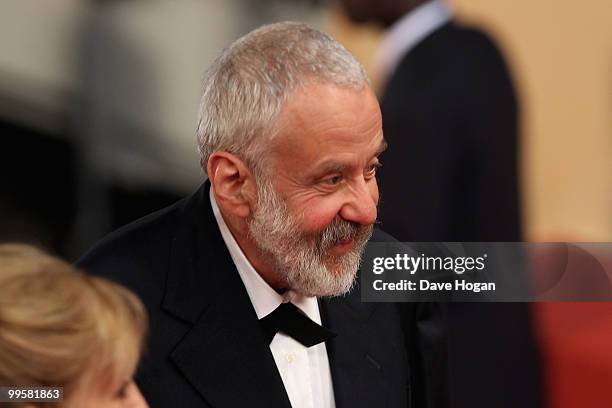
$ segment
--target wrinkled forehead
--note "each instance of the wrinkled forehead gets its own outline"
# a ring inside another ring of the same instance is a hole
[[[278,161],[288,161],[308,167],[316,163],[322,156],[329,155],[351,156],[356,160],[364,160],[375,153],[383,142],[381,114],[377,99],[369,87],[365,87],[359,90],[322,84],[312,84],[295,92],[284,105],[275,125],[274,134],[267,146],[267,153]]]

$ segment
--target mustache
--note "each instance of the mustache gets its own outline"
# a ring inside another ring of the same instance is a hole
[[[359,244],[368,240],[372,233],[373,225],[363,225],[336,218],[319,234],[319,238],[317,244],[317,249],[321,255],[340,242],[345,241],[352,240]]]

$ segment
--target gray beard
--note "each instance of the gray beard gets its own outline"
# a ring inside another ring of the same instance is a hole
[[[258,182],[258,200],[256,208],[248,222],[249,235],[259,251],[259,255],[265,260],[271,263],[276,274],[289,289],[306,296],[326,297],[339,296],[347,293],[353,288],[363,252],[373,230],[373,225],[365,226],[342,220],[337,217],[321,232],[315,234],[302,232],[299,227],[299,218],[290,214],[284,201],[280,199],[269,182]],[[329,255],[329,250],[338,243],[352,238],[354,247],[342,256]]]

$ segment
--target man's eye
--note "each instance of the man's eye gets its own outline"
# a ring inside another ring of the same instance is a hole
[[[366,174],[365,174],[367,178],[371,178],[375,176],[377,172],[377,170],[383,165],[379,162],[372,165],[366,170]]]
[[[339,175],[337,176],[330,177],[324,180],[324,184],[325,183],[329,185],[335,185],[341,182],[342,180],[342,176]]]

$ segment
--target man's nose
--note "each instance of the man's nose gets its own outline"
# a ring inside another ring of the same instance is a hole
[[[375,180],[373,185],[368,183],[364,180],[361,180],[350,187],[348,192],[347,201],[343,206],[341,210],[340,215],[343,219],[349,221],[362,225],[371,225],[376,221],[377,213],[378,195],[378,191]]]

